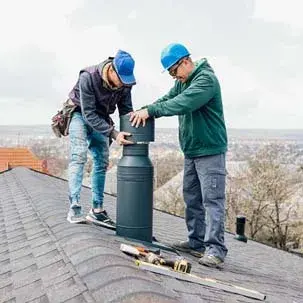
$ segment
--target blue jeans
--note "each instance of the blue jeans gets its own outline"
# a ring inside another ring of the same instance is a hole
[[[206,251],[207,254],[215,255],[223,261],[227,253],[227,249],[224,243],[225,198],[225,180],[226,176],[225,163],[225,154],[217,154],[219,155],[204,156],[193,158],[185,158],[184,165],[183,194],[186,205],[185,216],[188,231],[189,245],[193,248],[200,251]]]
[[[81,113],[75,112],[72,118],[69,129],[70,149],[69,174],[69,197],[71,203],[79,202],[84,170],[84,166],[87,160],[87,151],[89,150],[92,156],[93,166],[91,177],[92,199],[92,207],[97,208],[102,207],[103,204],[105,180],[106,172],[109,160],[109,138],[97,132],[85,123]]]

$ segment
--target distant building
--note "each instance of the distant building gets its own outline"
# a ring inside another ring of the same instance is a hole
[[[28,148],[0,148],[0,172],[2,172],[12,168],[19,167],[25,167],[38,171],[45,173],[48,173],[46,160],[41,160],[34,155]]]

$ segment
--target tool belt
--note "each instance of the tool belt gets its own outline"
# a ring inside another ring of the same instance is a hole
[[[69,127],[71,120],[73,112],[77,109],[77,105],[75,105],[71,99],[69,99],[63,103],[62,109],[60,109],[57,113],[57,114],[52,117],[52,122],[51,126],[54,133],[57,137],[67,136],[69,133]]]

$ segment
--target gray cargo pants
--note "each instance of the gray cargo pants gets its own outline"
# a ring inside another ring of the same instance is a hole
[[[219,155],[204,156],[193,158],[189,158],[185,157],[184,164],[183,194],[186,205],[185,216],[188,232],[189,244],[192,248],[201,251],[206,251],[207,254],[215,255],[223,261],[228,251],[225,246],[224,241],[225,200],[225,180],[226,176],[225,161],[225,154],[217,154]]]

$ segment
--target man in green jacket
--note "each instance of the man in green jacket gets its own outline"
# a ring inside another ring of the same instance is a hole
[[[224,260],[227,253],[227,249],[224,243],[225,195],[225,181],[226,177],[225,160],[225,154],[227,150],[227,137],[219,81],[205,58],[193,63],[186,47],[181,44],[174,43],[167,46],[161,53],[161,62],[163,66],[176,81],[172,89],[165,95],[152,104],[138,111],[134,112],[131,116],[132,125],[138,127],[141,122],[144,126],[146,118],[178,115],[179,123],[179,142],[185,157],[184,165],[183,193],[186,206],[185,218],[188,230],[188,240],[175,243],[174,247],[179,250],[193,255],[200,258],[199,263],[210,267],[220,267],[224,264]]]

